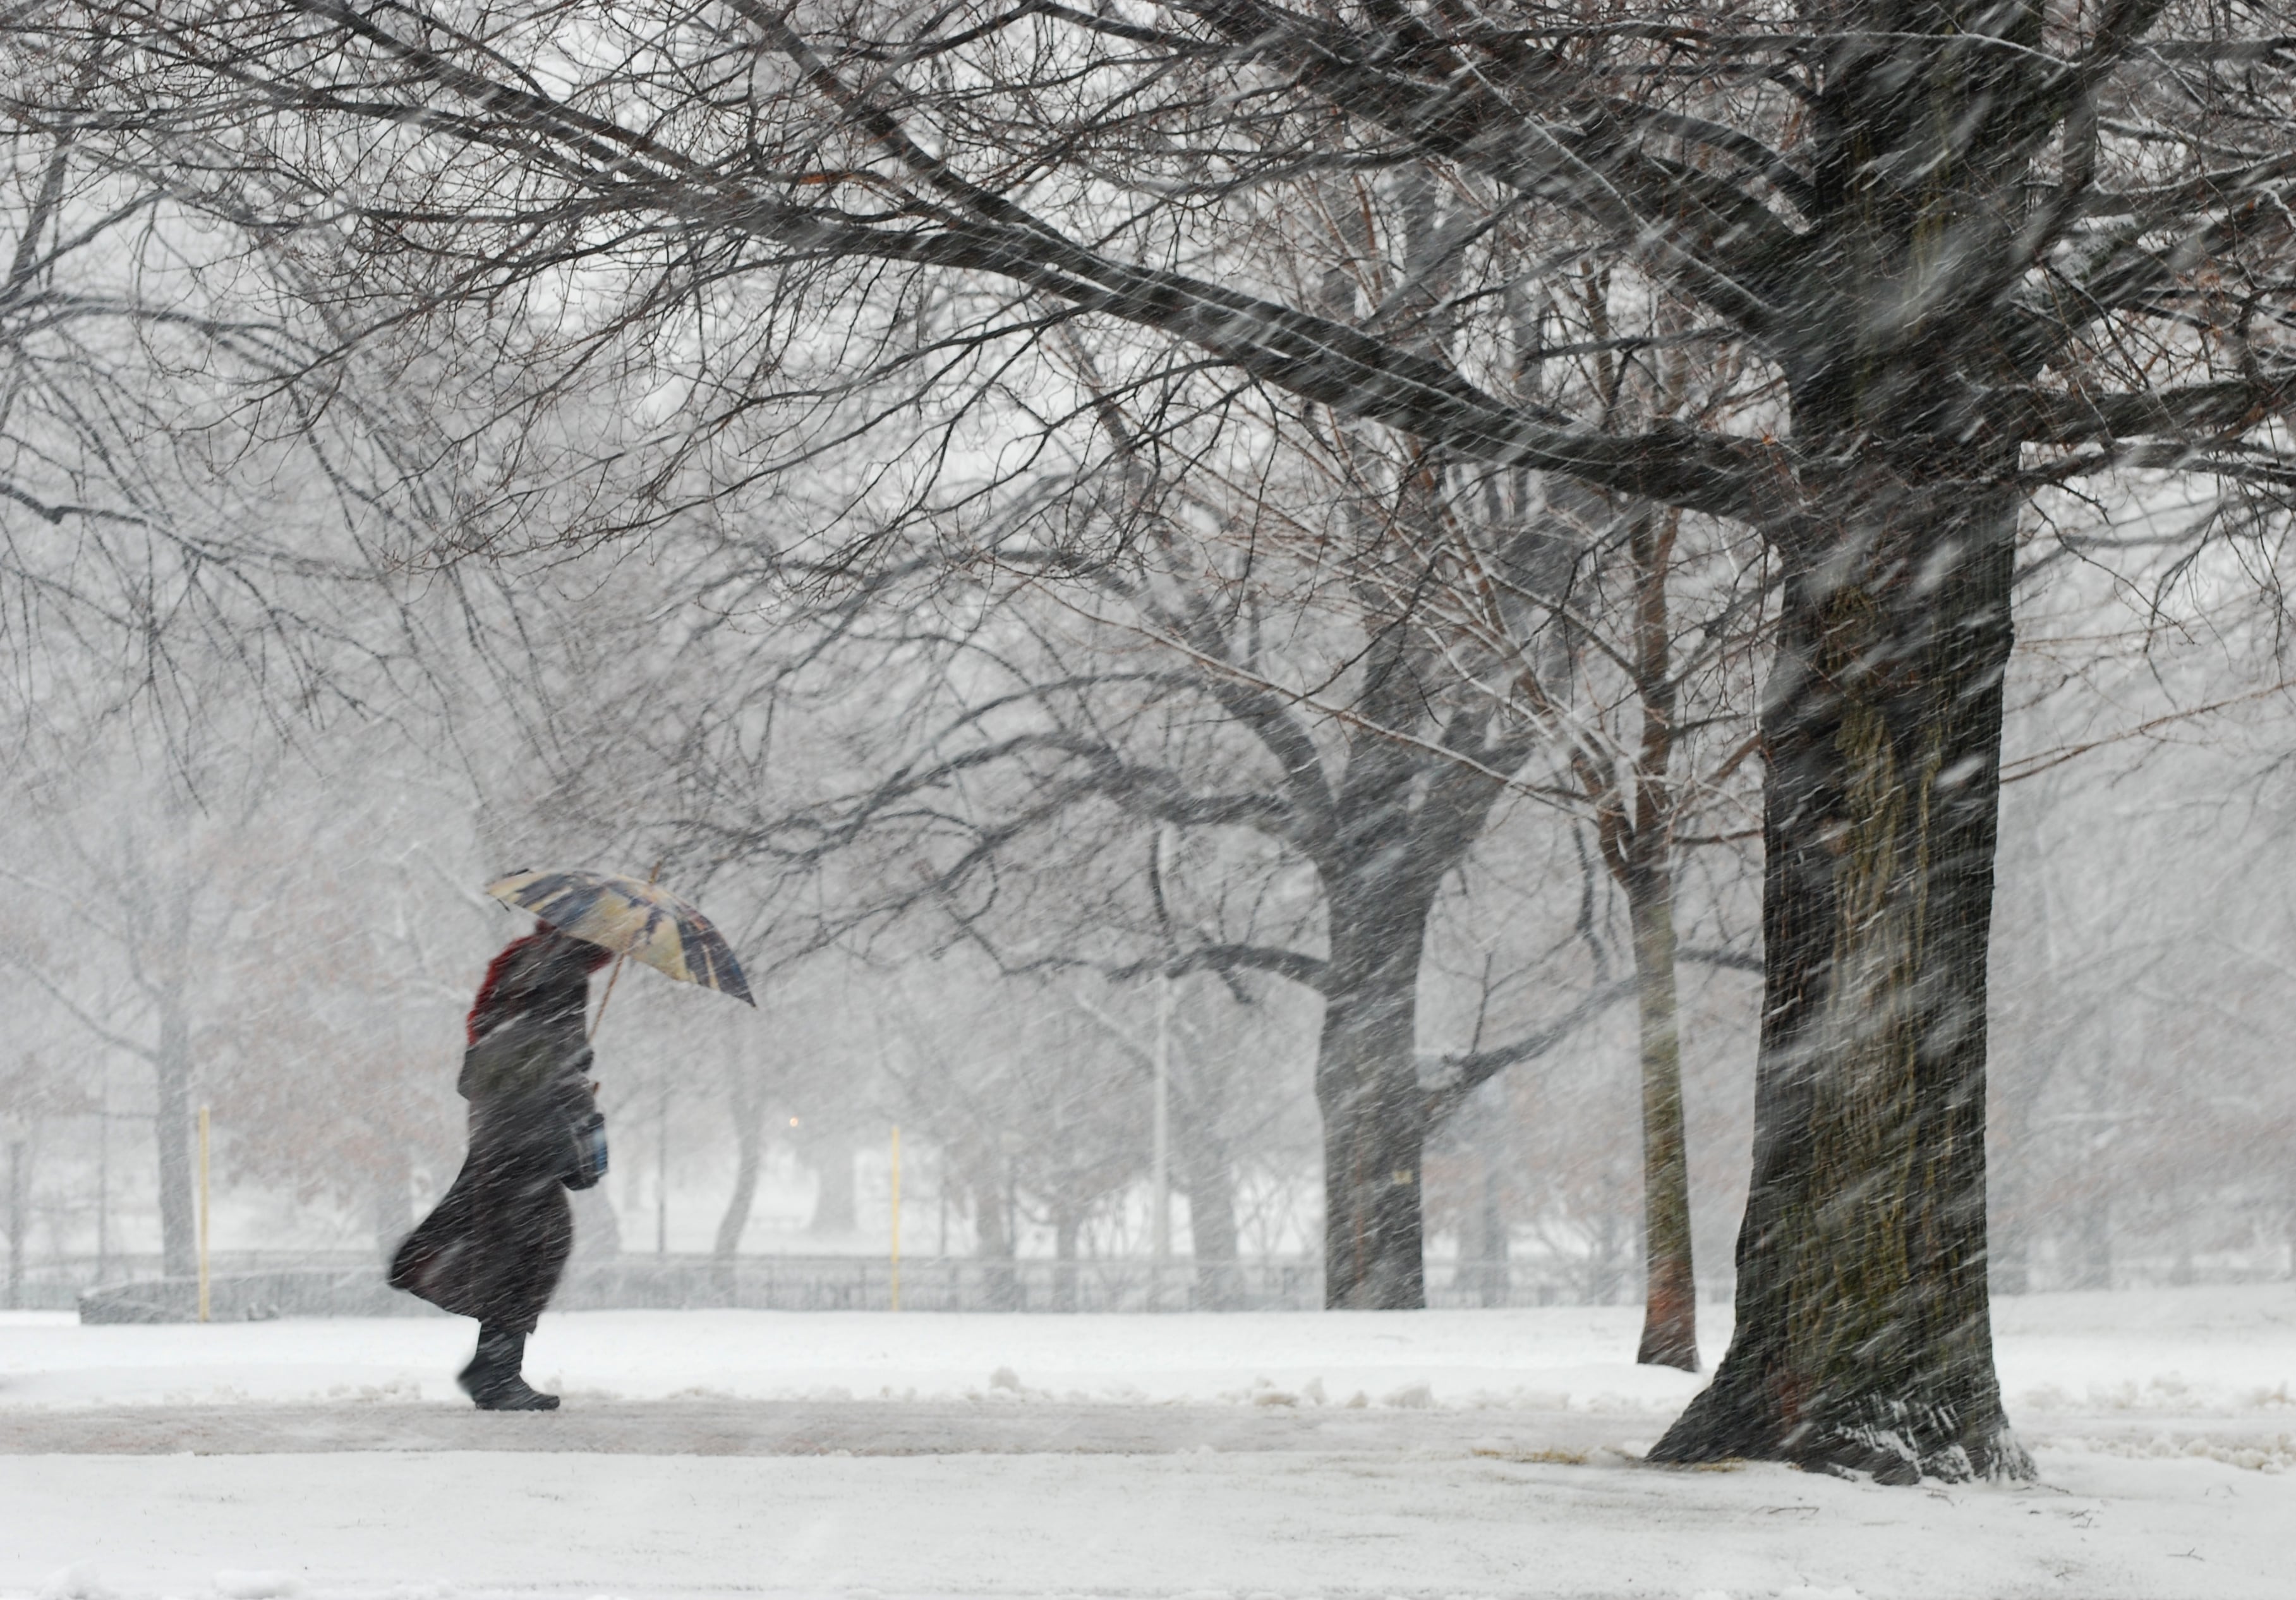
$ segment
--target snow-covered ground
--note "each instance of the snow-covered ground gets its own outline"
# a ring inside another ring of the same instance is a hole
[[[1893,1490],[1764,1467],[1683,1473],[1636,1462],[1698,1381],[1631,1366],[1635,1316],[1626,1309],[1138,1317],[598,1312],[546,1318],[528,1370],[562,1386],[570,1409],[554,1417],[475,1417],[450,1388],[468,1325],[422,1319],[85,1329],[59,1316],[0,1316],[0,1596],[450,1600],[496,1595],[1309,1596],[2288,1596],[2296,1514],[2296,1286],[2008,1300],[1997,1311],[2004,1386],[2046,1476],[2038,1488]],[[218,1454],[91,1454],[172,1448]]]
[[[1633,1366],[1634,1314],[1620,1308],[1351,1315],[1262,1314],[1138,1316],[804,1314],[742,1311],[591,1312],[547,1317],[529,1349],[528,1373],[575,1398],[644,1399],[719,1396],[751,1399],[1054,1399],[1127,1403],[1245,1400],[1275,1388],[1347,1401],[1587,1407],[1672,1412],[1699,1386],[1688,1374]],[[329,1319],[228,1325],[82,1327],[63,1313],[0,1321],[0,1407],[376,1397],[460,1401],[450,1377],[467,1354],[472,1325],[449,1318]]]
[[[1093,1317],[710,1311],[578,1313],[547,1317],[529,1349],[529,1371],[580,1398],[1035,1399],[1130,1403],[1256,1401],[1287,1392],[1311,1402],[1528,1407],[1672,1415],[1701,1380],[1630,1363],[1638,1312],[1606,1307],[1394,1314],[1254,1314]],[[67,1313],[0,1313],[0,1407],[387,1399],[461,1404],[449,1375],[467,1355],[471,1325],[451,1318],[328,1319],[226,1325],[82,1327]],[[2296,1284],[2113,1293],[2058,1293],[2004,1299],[1995,1307],[1999,1369],[2014,1415],[2027,1427],[2063,1413],[2284,1417],[2296,1425]],[[1703,1308],[1709,1366],[1727,1341],[1726,1307]]]

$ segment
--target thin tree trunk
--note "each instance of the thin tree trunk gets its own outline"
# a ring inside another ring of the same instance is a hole
[[[1662,849],[1644,851],[1660,858],[1638,860],[1628,876],[1639,1015],[1644,1203],[1645,1316],[1636,1362],[1698,1371],[1695,1287],[1677,1013],[1676,933],[1671,874]]]
[[[1234,1309],[1240,1298],[1239,1233],[1235,1208],[1234,1162],[1224,1143],[1201,1126],[1191,1124],[1183,1154],[1194,1265],[1196,1309],[1220,1310]]]
[[[2111,1290],[2113,1286],[2113,1256],[2111,1226],[2111,1197],[2104,1192],[2093,1194],[2082,1207],[2076,1233],[2074,1287],[2084,1290]]]
[[[7,1227],[9,1259],[5,1301],[10,1309],[20,1309],[25,1275],[30,1175],[30,1157],[26,1140],[20,1138],[9,1143],[7,1176],[8,1195]]]
[[[752,1210],[760,1177],[764,1152],[763,1119],[764,1097],[756,1086],[748,1083],[739,1065],[731,1095],[734,1130],[737,1144],[737,1162],[734,1187],[716,1232],[713,1252],[713,1274],[720,1292],[730,1299],[735,1289],[735,1259]]]
[[[197,1269],[197,1226],[193,1153],[192,1063],[189,1023],[181,1005],[171,995],[161,1001],[159,1046],[155,1055],[156,1114],[154,1119],[164,1276],[181,1278],[194,1276]]]
[[[752,1124],[736,1126],[737,1160],[734,1185],[717,1230],[713,1253],[718,1261],[729,1263],[738,1252],[754,1203],[762,1169],[763,1142],[760,1131]]]
[[[2007,493],[1938,488],[2002,464],[1967,458],[1854,496],[1824,539],[1792,537],[1777,661],[1762,716],[1766,746],[1765,993],[1751,1187],[1739,1243],[1736,1331],[1720,1370],[1652,1452],[1654,1461],[1689,1462],[1742,1456],[1862,1469],[1886,1481],[2031,1473],[2005,1418],[1992,1356],[1987,1279],[1985,1133],[1986,985],[2016,500]]]
[[[1078,1309],[1078,1253],[1082,1216],[1079,1210],[1062,1209],[1054,1212],[1055,1262],[1054,1283],[1054,1310],[1072,1313]]]
[[[1628,544],[1636,573],[1635,682],[1641,724],[1629,795],[1616,763],[1587,751],[1577,759],[1597,813],[1603,858],[1627,895],[1638,1010],[1645,1319],[1637,1351],[1637,1362],[1698,1371],[1695,1280],[1681,1073],[1673,871],[1675,808],[1671,782],[1678,687],[1673,677],[1669,585],[1681,513],[1644,506],[1630,519]],[[1601,312],[1607,287],[1593,298],[1591,309]]]
[[[1482,1153],[1479,1201],[1481,1268],[1480,1303],[1488,1308],[1505,1306],[1511,1297],[1510,1230],[1505,1202],[1505,1178],[1496,1156],[1487,1145]]]
[[[976,1254],[984,1263],[984,1299],[989,1309],[1020,1309],[1017,1278],[1013,1264],[1014,1243],[1008,1223],[1006,1190],[1001,1181],[991,1174],[972,1185],[972,1208],[976,1236]]]

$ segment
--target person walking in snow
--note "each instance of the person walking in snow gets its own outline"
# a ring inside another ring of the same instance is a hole
[[[565,1191],[592,1187],[606,1171],[604,1126],[590,1077],[594,1058],[586,1033],[589,975],[612,957],[611,951],[544,923],[532,935],[512,941],[492,962],[468,1019],[468,1045],[457,1087],[469,1104],[469,1151],[462,1169],[439,1205],[402,1243],[392,1260],[390,1284],[480,1324],[476,1352],[456,1381],[482,1410],[554,1410],[560,1399],[533,1391],[521,1375],[525,1343],[558,1282],[573,1244],[571,1212]]]

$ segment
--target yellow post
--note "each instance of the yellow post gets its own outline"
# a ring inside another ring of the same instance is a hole
[[[890,1309],[896,1312],[900,1309],[900,1137],[898,1124],[891,1128],[890,1160]]]
[[[209,1322],[210,1305],[209,1288],[209,1150],[210,1108],[201,1104],[197,1112],[199,1180],[198,1252],[198,1320],[202,1324]]]

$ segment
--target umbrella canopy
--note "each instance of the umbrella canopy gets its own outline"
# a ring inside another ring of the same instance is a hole
[[[718,989],[754,1006],[755,1003],[734,955],[709,920],[696,907],[664,888],[624,876],[582,871],[522,871],[488,883],[487,892],[507,904],[527,910],[563,932],[647,964],[672,978]]]

